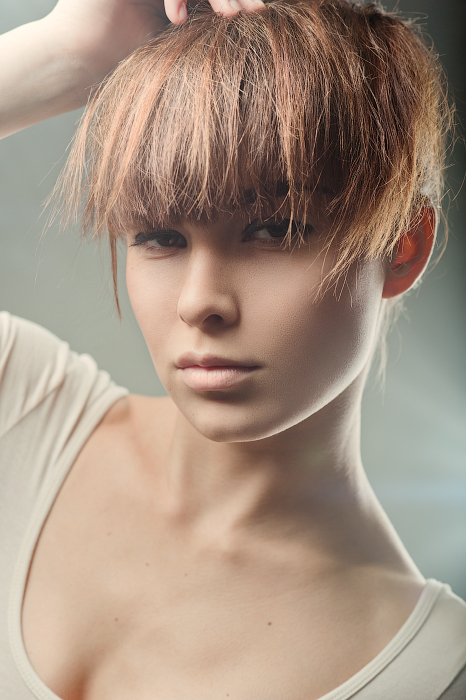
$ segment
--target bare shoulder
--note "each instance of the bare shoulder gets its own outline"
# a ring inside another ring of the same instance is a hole
[[[132,420],[140,418],[142,414],[154,416],[164,416],[171,405],[171,400],[167,397],[153,397],[134,394],[130,394],[121,398],[113,404],[104,416],[100,424],[102,426],[117,426],[121,427]]]
[[[151,397],[134,394],[130,394],[118,400],[107,412],[97,427],[94,433],[94,437],[114,437],[118,436],[135,439],[145,431],[150,424],[152,432],[166,426],[174,411],[173,403],[169,397]]]
[[[93,481],[100,478],[102,489],[108,490],[110,484],[117,486],[117,482],[125,475],[133,481],[137,475],[142,476],[149,469],[154,470],[160,456],[164,451],[169,431],[169,422],[174,411],[171,399],[167,397],[150,397],[130,394],[116,401],[107,412],[86,442],[77,458],[67,479],[68,486],[84,482],[91,477]]]

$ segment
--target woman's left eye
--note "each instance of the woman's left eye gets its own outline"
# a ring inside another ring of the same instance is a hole
[[[171,248],[185,248],[187,244],[186,238],[178,232],[173,230],[162,230],[164,231],[150,232],[141,232],[136,235],[134,243],[129,247],[144,247],[152,251],[155,250],[161,250]]]
[[[285,239],[290,226],[290,220],[283,220],[279,222],[275,220],[265,221],[266,222],[254,221],[245,229],[245,239],[248,240],[258,241],[265,244],[277,246],[281,245]],[[311,225],[304,226],[298,222],[293,221],[291,227],[291,238],[297,238],[299,237],[304,239],[311,234],[314,229]]]

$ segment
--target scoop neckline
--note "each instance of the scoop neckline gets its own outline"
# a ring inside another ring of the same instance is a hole
[[[32,511],[19,551],[12,578],[8,608],[8,634],[10,650],[19,673],[26,686],[37,700],[63,700],[50,689],[37,674],[30,661],[25,648],[22,631],[22,608],[27,579],[36,545],[43,527],[59,491],[81,450],[97,426],[111,408],[121,399],[129,395],[129,391],[125,387],[113,386],[86,412],[80,423],[80,430],[72,434],[55,467],[45,480]]]
[[[19,674],[29,690],[37,700],[64,700],[50,689],[37,674],[30,661],[25,648],[22,631],[22,608],[27,579],[34,551],[44,524],[62,485],[82,448],[100,421],[112,406],[130,392],[120,387],[114,387],[111,395],[90,410],[83,420],[79,434],[73,435],[57,464],[56,470],[44,484],[43,495],[38,498],[35,505],[20,548],[13,576],[8,611],[8,628],[10,649]],[[408,618],[392,639],[372,660],[346,681],[319,698],[317,700],[346,700],[360,690],[387,667],[395,657],[399,655],[426,621],[444,584],[434,579],[427,579],[418,601]]]

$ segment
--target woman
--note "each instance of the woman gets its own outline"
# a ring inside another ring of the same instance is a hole
[[[433,249],[440,193],[446,108],[437,65],[409,27],[373,6],[357,7],[343,1],[210,4],[186,19],[186,6],[166,0],[169,28],[157,3],[61,0],[49,17],[2,36],[2,135],[85,103],[89,88],[114,71],[95,91],[58,189],[66,196],[65,221],[85,196],[84,227],[108,236],[114,260],[119,238],[128,241],[127,283],[131,302],[168,398],[139,397],[115,386],[87,355],[78,356],[44,328],[1,314],[1,383],[2,515],[8,534],[1,562],[1,689],[5,698],[74,700],[260,698],[446,700],[463,697],[466,687],[466,604],[439,582],[423,578],[396,535],[365,477],[359,450],[360,401],[367,372],[390,315],[404,294],[420,281]]]

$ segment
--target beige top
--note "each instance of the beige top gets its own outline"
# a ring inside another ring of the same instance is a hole
[[[36,541],[58,491],[82,447],[98,423],[114,402],[128,393],[126,389],[116,386],[105,371],[99,371],[92,357],[71,352],[67,344],[37,325],[2,312],[0,316],[0,673],[0,699],[5,700],[59,700],[57,696],[39,679],[28,659],[21,634],[21,608],[26,579]],[[440,700],[466,700],[466,672],[461,673],[466,663],[466,603],[452,593],[449,586],[430,579],[411,615],[398,633],[380,654],[350,679],[326,695],[320,700]]]

